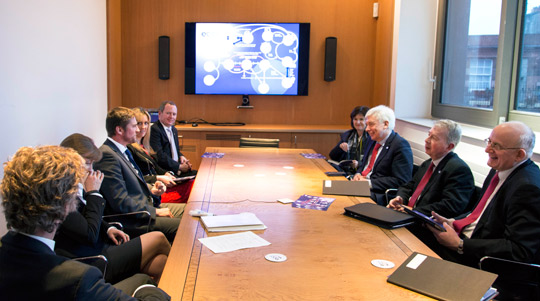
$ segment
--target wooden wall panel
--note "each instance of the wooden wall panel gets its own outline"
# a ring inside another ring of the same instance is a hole
[[[122,105],[122,69],[121,34],[122,36],[121,27],[121,0],[107,0],[107,49],[108,63],[107,70],[108,78],[107,85],[108,103],[108,108],[111,108]]]
[[[379,0],[379,12],[378,25],[375,40],[375,64],[376,68],[374,69],[373,78],[374,83],[373,88],[373,96],[372,105],[381,104],[390,105],[389,101],[390,97],[392,51],[393,42],[392,38],[393,34],[394,8],[394,0]]]
[[[271,1],[231,0],[227,1],[215,0],[182,1],[174,0],[147,1],[143,0],[122,0],[121,11],[122,30],[121,45],[122,56],[121,71],[122,105],[129,107],[141,106],[155,109],[163,99],[175,101],[179,109],[179,119],[201,118],[213,122],[239,122],[265,124],[349,124],[348,115],[354,106],[388,103],[388,99],[379,97],[389,91],[390,64],[391,60],[390,51],[386,57],[386,48],[391,41],[392,16],[376,19],[372,18],[372,0],[277,0]],[[241,103],[241,96],[211,95],[184,95],[184,22],[311,22],[309,96],[250,96],[251,103],[255,108],[251,110],[240,110],[235,107]],[[338,41],[336,81],[328,82],[323,81],[325,39],[329,36],[336,36]],[[161,34],[171,37],[170,80],[158,80],[158,38]],[[386,4],[393,4],[393,0],[379,1],[385,14]]]

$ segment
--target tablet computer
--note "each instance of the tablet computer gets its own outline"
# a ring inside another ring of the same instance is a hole
[[[412,210],[407,207],[403,205],[400,206],[405,210],[405,212],[427,223],[442,232],[446,232],[446,230],[443,225],[437,222],[433,219],[432,218],[427,216],[420,212],[413,209]]]
[[[173,180],[177,183],[180,183],[185,181],[190,180],[195,178],[194,174],[193,176],[178,177]]]

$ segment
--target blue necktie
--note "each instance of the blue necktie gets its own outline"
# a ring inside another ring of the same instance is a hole
[[[129,149],[126,149],[125,153],[127,156],[132,165],[137,172],[140,177],[143,178],[143,174],[142,172],[136,163]]]

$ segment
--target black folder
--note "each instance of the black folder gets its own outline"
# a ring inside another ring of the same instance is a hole
[[[362,203],[344,208],[344,215],[345,215],[364,221],[386,229],[393,229],[405,226],[414,223],[414,217],[404,213],[372,203]]]
[[[477,269],[414,252],[408,259],[404,262],[388,277],[387,281],[394,284],[428,296],[441,300],[472,300],[477,301],[482,299],[486,294],[497,277],[496,274],[491,273]]]

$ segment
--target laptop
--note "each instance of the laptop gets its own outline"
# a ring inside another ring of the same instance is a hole
[[[337,195],[358,196],[368,197],[371,195],[368,181],[358,181],[336,180],[323,180],[323,194]]]
[[[477,269],[414,252],[388,277],[387,281],[394,284],[440,300],[488,300],[497,295],[490,288],[498,275]]]
[[[393,229],[405,226],[414,223],[415,217],[409,215],[389,208],[372,203],[361,203],[355,205],[343,208],[345,209],[344,215],[355,218],[386,229]]]

